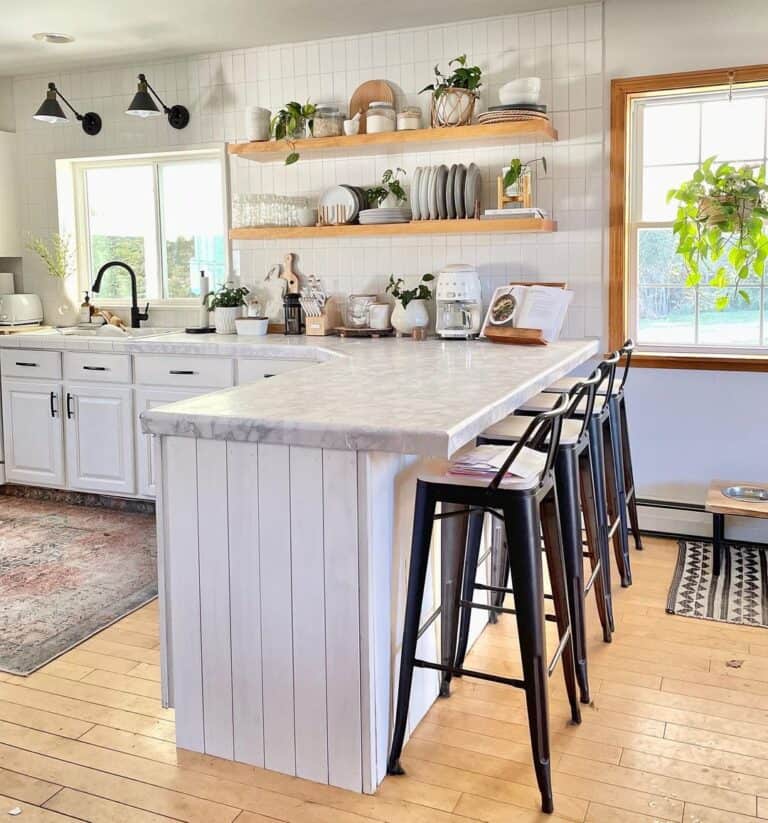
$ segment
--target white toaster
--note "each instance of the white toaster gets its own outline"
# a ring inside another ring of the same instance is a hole
[[[41,323],[43,319],[43,310],[39,296],[35,294],[5,294],[0,296],[0,326],[32,325]]]

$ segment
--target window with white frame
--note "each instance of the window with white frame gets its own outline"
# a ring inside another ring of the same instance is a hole
[[[768,85],[747,87],[653,93],[631,99],[628,148],[627,259],[629,277],[628,314],[631,335],[648,351],[761,352],[768,350],[768,297],[765,279],[752,275],[737,287],[744,293],[729,301],[726,309],[717,309],[716,300],[724,291],[711,285],[706,275],[696,287],[686,286],[687,272],[681,259],[675,252],[677,243],[672,229],[677,207],[676,201],[667,202],[667,193],[691,177],[705,159],[716,155],[716,163],[756,167],[765,166],[767,149]],[[736,283],[735,271],[729,270],[729,282]]]
[[[226,222],[222,157],[218,151],[198,151],[151,156],[101,158],[96,161],[72,161],[75,178],[75,228],[77,236],[78,262],[82,290],[88,289],[100,267],[106,262],[119,260],[131,266],[136,274],[139,299],[158,302],[189,299],[199,295],[200,271],[206,271],[214,287],[223,284],[227,276]],[[122,269],[114,268],[104,278],[99,297],[102,302],[112,300],[119,302],[130,297],[130,279]]]

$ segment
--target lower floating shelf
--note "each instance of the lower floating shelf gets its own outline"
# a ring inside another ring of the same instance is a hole
[[[493,233],[550,233],[558,230],[556,221],[538,218],[522,219],[455,219],[414,221],[407,223],[402,223],[367,225],[349,224],[330,226],[290,227],[257,227],[230,229],[229,236],[232,240],[296,238],[347,237],[368,237],[404,235],[453,234]]]

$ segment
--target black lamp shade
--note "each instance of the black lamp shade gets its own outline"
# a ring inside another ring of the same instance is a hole
[[[62,123],[67,122],[67,118],[56,97],[56,92],[49,90],[45,99],[33,117],[34,119],[49,123]]]
[[[160,111],[148,91],[145,83],[139,83],[139,88],[126,111],[126,114],[132,115],[144,118],[156,116],[160,116]]]

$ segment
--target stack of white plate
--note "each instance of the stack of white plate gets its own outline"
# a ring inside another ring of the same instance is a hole
[[[406,223],[411,221],[412,217],[412,213],[410,207],[380,207],[380,208],[360,210],[359,215],[359,220],[360,224],[365,225],[395,223]]]
[[[482,180],[479,168],[476,164],[472,163],[467,167],[461,164],[421,167],[417,168],[412,179],[410,197],[414,220],[430,220],[471,218],[475,216],[476,204],[480,201]]]

